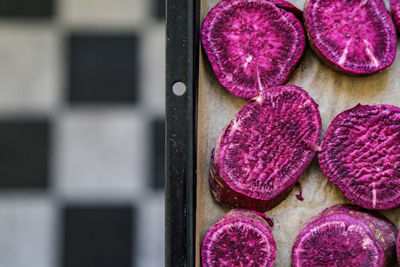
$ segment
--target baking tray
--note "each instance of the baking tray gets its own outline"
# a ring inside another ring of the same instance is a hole
[[[247,101],[232,95],[219,84],[199,43],[199,35],[200,23],[211,8],[221,0],[169,0],[167,4],[167,77],[166,88],[167,114],[166,145],[167,149],[166,198],[166,266],[200,266],[200,247],[202,239],[209,228],[221,215],[229,211],[230,207],[224,207],[215,202],[209,189],[208,180],[211,153],[216,137],[223,128]],[[302,87],[319,103],[322,120],[322,137],[334,117],[341,112],[358,104],[385,104],[400,105],[400,52],[398,44],[397,58],[391,67],[379,73],[366,77],[352,77],[333,71],[320,62],[308,47],[302,60],[288,83]],[[300,180],[303,190],[304,201],[299,201],[295,196],[299,190],[295,188],[287,198],[273,210],[266,212],[275,222],[273,232],[277,245],[277,256],[275,267],[291,266],[290,256],[294,238],[304,224],[313,216],[329,206],[340,203],[348,203],[340,191],[325,178],[315,159]],[[400,226],[400,208],[381,212],[389,217],[396,225]],[[176,82],[183,82],[186,86],[186,92],[181,96],[176,96],[171,89]],[[303,10],[305,0],[288,0],[293,4]]]
[[[194,266],[195,256],[196,190],[196,151],[197,140],[196,136],[197,126],[197,103],[199,60],[199,41],[198,37],[200,6],[200,1],[194,0],[167,0],[166,63],[166,163],[165,208],[166,212],[165,221],[165,241],[166,245],[165,256],[165,266]],[[173,92],[173,88],[176,83],[182,83],[186,88],[179,96]]]

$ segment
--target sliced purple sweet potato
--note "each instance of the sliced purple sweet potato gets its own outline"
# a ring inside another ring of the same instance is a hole
[[[287,197],[291,190],[313,159],[319,143],[321,130],[321,119],[317,104],[305,91],[295,85],[285,85],[271,88],[263,91],[256,97],[252,99],[241,109],[230,123],[222,132],[217,140],[211,157],[212,165],[210,169],[210,188],[216,200],[223,204],[255,210],[264,211],[274,207]]]
[[[293,13],[278,7],[273,2],[278,1],[282,6],[283,0],[266,1],[238,0],[223,0],[208,13],[203,23],[201,37],[203,46],[213,70],[220,83],[230,92],[236,96],[248,99],[254,97],[262,90],[271,87],[284,84],[289,78],[293,70],[302,57],[305,46],[305,34],[301,23]]]
[[[260,267],[272,267],[274,263],[276,255],[276,244],[270,229],[269,223],[265,215],[253,211],[242,209],[235,209],[224,215],[210,228],[205,237],[202,244],[201,257],[203,267],[220,267],[224,266],[229,267],[237,266]]]
[[[368,209],[390,209],[400,206],[400,108],[389,105],[359,105],[341,113],[331,123],[321,143],[321,151],[318,157],[321,168],[326,177],[342,191],[345,196],[353,203]]]
[[[397,230],[396,226],[385,217],[372,212],[367,212],[356,206],[350,205],[335,205],[325,210],[310,220],[297,236],[292,251],[292,263],[294,267],[324,266],[351,267],[359,266],[374,267],[391,266],[395,259]]]
[[[390,0],[390,7],[393,18],[397,28],[400,33],[400,0]]]
[[[392,65],[396,55],[396,31],[392,20],[382,0],[308,0],[305,7],[304,14],[305,23],[311,46],[321,60],[334,69],[341,72],[354,75],[366,75],[374,73],[384,69]]]

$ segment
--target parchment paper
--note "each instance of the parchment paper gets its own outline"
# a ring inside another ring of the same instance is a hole
[[[400,106],[400,50],[398,45],[397,58],[391,67],[377,74],[366,77],[352,77],[335,72],[322,64],[308,47],[301,63],[297,68],[288,84],[293,84],[301,87],[307,91],[314,99],[319,104],[323,127],[322,136],[333,119],[337,114],[358,104],[390,104]],[[223,214],[231,210],[215,202],[209,189],[208,176],[211,152],[217,136],[224,126],[228,123],[247,101],[233,96],[219,84],[212,71],[203,49],[200,56],[198,120],[197,205],[196,258],[196,266],[200,266],[200,254],[201,242],[210,226]],[[300,201],[294,196],[299,192],[296,187],[284,201],[271,211],[265,213],[274,220],[275,225],[272,231],[277,245],[277,254],[275,266],[280,267],[291,266],[291,250],[295,237],[302,227],[310,218],[329,206],[340,203],[348,203],[341,192],[325,178],[319,167],[316,158],[299,181],[302,183],[304,201]],[[201,19],[203,20],[209,10],[219,2],[219,0],[201,0]],[[381,212],[386,215],[399,227],[400,223],[400,208]],[[303,11],[305,0],[288,0]],[[384,3],[389,6],[388,0]]]

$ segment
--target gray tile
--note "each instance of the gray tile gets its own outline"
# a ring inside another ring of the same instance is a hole
[[[33,25],[1,24],[0,30],[0,112],[39,111],[47,111],[55,107],[60,96],[59,51],[59,45],[56,32],[48,27],[37,25]]]
[[[42,19],[47,19],[51,18],[54,14],[55,0],[37,0],[33,1],[17,0],[2,0],[0,3],[0,16],[6,18],[33,19],[31,18]]]
[[[68,205],[63,211],[63,221],[64,229],[62,241],[63,245],[63,267],[72,267],[132,267],[132,260],[135,256],[132,239],[134,235],[132,231],[135,225],[135,209],[130,205],[119,205],[115,206],[103,205],[92,205],[88,206],[82,205]]]
[[[68,113],[61,117],[57,129],[59,143],[56,149],[57,153],[57,190],[69,199],[77,197],[86,198],[113,199],[129,199],[142,193],[147,175],[147,161],[148,150],[146,143],[147,138],[146,134],[145,123],[140,115],[133,111],[110,110],[104,109],[96,109],[92,110],[76,110]]]
[[[112,27],[118,26],[119,27],[139,25],[142,25],[145,20],[150,17],[151,1],[145,0],[65,0],[60,0],[59,3],[60,16],[64,24],[73,26]]]
[[[142,61],[142,81],[143,87],[142,94],[142,98],[146,106],[159,114],[163,114],[165,107],[165,34],[165,25],[162,23],[149,27],[144,35],[142,49],[143,49],[141,61]]]
[[[152,0],[153,2],[153,17],[154,15],[157,19],[162,21],[165,20],[166,2],[165,0]]]
[[[151,180],[150,184],[153,188],[151,189],[160,190],[164,189],[165,183],[165,121],[163,117],[157,117],[152,120],[150,125],[151,131],[151,142],[148,147],[151,147],[151,152],[152,152],[150,168],[151,168]]]
[[[94,104],[99,103],[103,105],[129,104],[131,105],[137,102],[139,89],[138,87],[140,78],[138,57],[139,39],[135,32],[129,32],[117,34],[96,33],[90,32],[75,32],[70,35],[68,42],[68,95],[67,97],[71,104]]]
[[[25,119],[15,119],[4,119],[0,120],[0,152],[0,162],[3,162],[0,166],[0,187],[3,192],[7,190],[36,189],[46,190],[49,183],[49,171],[51,147],[52,127],[51,123],[45,118]]]
[[[0,266],[25,267],[50,267],[54,266],[55,260],[54,256],[55,252],[54,246],[55,224],[55,211],[49,201],[42,199],[22,197],[17,199],[13,198],[10,199],[2,198],[0,202]]]
[[[157,267],[164,266],[164,259],[165,255],[164,252],[165,248],[164,239],[164,193],[159,193],[157,194],[148,194],[146,198],[141,199],[141,204],[136,206],[139,208],[138,229],[137,233],[138,240],[136,260],[139,267]]]

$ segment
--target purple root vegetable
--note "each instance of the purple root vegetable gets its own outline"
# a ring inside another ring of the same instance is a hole
[[[311,46],[320,59],[333,69],[347,74],[356,75],[368,75],[384,69],[392,65],[396,55],[396,33],[394,24],[382,0],[308,0],[305,5],[304,16],[306,29],[310,42]]]
[[[335,205],[325,210],[312,219],[307,224],[297,236],[292,251],[292,263],[294,267],[325,266],[356,267],[356,266],[375,267],[389,266],[395,261],[397,229],[396,226],[385,217],[372,212],[367,212],[356,206],[350,205]]]
[[[318,157],[321,169],[325,176],[342,191],[345,197],[355,204],[368,209],[388,209],[400,207],[400,108],[389,105],[358,105],[341,113],[331,123],[321,143],[320,152]]]
[[[272,267],[274,263],[276,255],[276,246],[275,241],[271,232],[269,223],[270,219],[265,214],[243,209],[235,209],[224,215],[210,228],[205,237],[202,244],[201,257],[203,267],[239,266]]]
[[[400,33],[400,0],[390,0],[390,7],[393,18],[397,28]]]
[[[296,86],[287,85],[271,88],[264,91],[244,105],[227,127],[222,132],[217,140],[211,156],[212,165],[210,169],[210,187],[215,199],[223,204],[255,210],[264,211],[271,209],[284,200],[313,159],[319,144],[321,129],[321,120],[317,103],[309,96],[307,92]]]
[[[305,37],[304,30],[300,21],[294,14],[276,6],[274,2],[285,3],[281,0],[268,1],[234,0],[223,0],[210,11],[203,22],[201,36],[203,46],[215,75],[221,84],[231,93],[236,96],[248,99],[254,97],[264,89],[286,83],[295,67],[302,57],[305,47]]]

